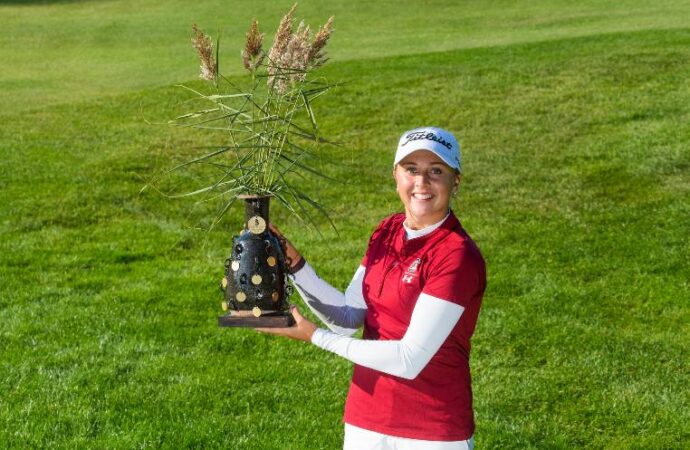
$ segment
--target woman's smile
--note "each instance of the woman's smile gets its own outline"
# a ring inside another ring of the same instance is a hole
[[[413,193],[412,197],[417,200],[424,201],[429,200],[433,197],[431,194],[419,193]]]

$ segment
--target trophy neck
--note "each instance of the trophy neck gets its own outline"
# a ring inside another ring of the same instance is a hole
[[[269,210],[270,196],[242,196],[245,202],[245,221],[246,221],[253,217],[258,216],[264,219],[266,223],[269,223]]]

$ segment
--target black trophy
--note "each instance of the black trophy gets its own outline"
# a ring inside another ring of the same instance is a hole
[[[287,276],[289,264],[280,241],[268,228],[270,196],[258,196],[246,195],[238,197],[245,201],[245,227],[238,236],[233,237],[232,254],[225,262],[225,275],[221,282],[221,289],[224,293],[223,309],[230,312],[218,318],[218,322],[220,327],[288,327],[294,325],[294,319],[288,309],[287,299],[293,290],[288,283]]]

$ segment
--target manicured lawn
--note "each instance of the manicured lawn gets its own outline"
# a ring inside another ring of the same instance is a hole
[[[93,0],[89,1],[9,0],[0,3],[0,62],[0,111],[22,111],[40,105],[86,100],[183,81],[196,76],[196,62],[190,43],[192,22],[215,36],[220,29],[224,37],[222,47],[228,52],[222,67],[225,73],[241,71],[239,52],[251,19],[258,18],[267,38],[272,38],[280,18],[295,1],[207,0],[197,2],[182,0]],[[389,1],[354,0],[335,2],[304,0],[299,2],[298,15],[313,26],[322,25],[331,14],[336,16],[335,30],[330,51],[334,61],[369,59],[402,54],[417,54],[613,32],[653,29],[686,28],[690,17],[690,0],[672,0],[648,2],[637,0],[592,0],[576,2],[561,0],[519,2],[503,0],[489,2],[475,0]]]
[[[421,124],[437,124],[456,131],[463,147],[465,178],[454,209],[483,251],[488,264],[489,285],[473,343],[472,361],[478,448],[614,448],[681,449],[690,441],[688,403],[690,328],[690,34],[687,2],[669,2],[656,5],[634,1],[578,4],[536,2],[520,8],[512,2],[462,2],[431,2],[427,12],[438,22],[450,16],[449,34],[413,19],[415,7],[400,2],[319,10],[316,2],[301,2],[299,11],[312,23],[322,22],[333,11],[339,20],[330,63],[322,72],[331,81],[347,81],[316,106],[324,132],[347,145],[324,150],[324,159],[313,164],[341,181],[333,185],[311,178],[303,186],[331,210],[338,234],[321,221],[320,233],[305,227],[276,205],[270,214],[325,278],[344,289],[361,258],[370,232],[383,217],[400,209],[390,174],[392,154],[399,132]],[[187,26],[194,20],[215,26],[222,8],[183,2],[113,2],[3,3],[0,16],[9,18],[0,53],[17,64],[0,69],[2,78],[17,74],[0,99],[0,448],[338,448],[342,439],[341,414],[352,365],[308,345],[214,325],[222,296],[217,287],[232,234],[240,230],[241,208],[236,207],[214,231],[205,231],[219,205],[166,199],[151,189],[138,193],[153,175],[195,152],[193,146],[219,142],[221,138],[147,123],[166,120],[188,95],[167,84],[195,78],[195,57],[187,47]],[[271,30],[288,3],[256,8],[243,1],[222,26],[238,26],[228,33],[236,39],[251,16],[266,17]],[[32,69],[21,47],[3,45],[13,37],[26,44],[28,37],[51,36],[28,52],[54,70]],[[191,185],[192,179],[174,179],[164,186]],[[85,42],[77,29],[97,21],[103,28],[84,28]],[[130,43],[158,41],[160,48]],[[66,35],[64,49],[52,38]],[[403,17],[412,31],[400,33]],[[60,18],[71,17],[60,30]]]

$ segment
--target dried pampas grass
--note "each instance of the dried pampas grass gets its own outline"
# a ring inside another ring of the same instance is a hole
[[[281,20],[268,56],[269,61],[267,69],[268,75],[268,86],[280,93],[284,93],[292,86],[305,80],[308,70],[321,66],[327,61],[324,50],[332,32],[333,17],[329,18],[327,22],[320,28],[318,33],[313,38],[309,26],[301,22],[293,34],[293,14],[297,6],[296,3]]]
[[[266,55],[263,51],[262,47],[263,37],[264,35],[259,32],[258,21],[254,19],[246,36],[246,41],[245,48],[242,52],[243,66],[250,71],[255,71],[262,63]]]
[[[324,50],[333,30],[332,16],[314,36],[309,26],[301,21],[294,30],[295,4],[281,20],[270,49],[265,52],[258,21],[254,19],[248,29],[241,55],[243,67],[251,73],[250,80],[243,81],[241,77],[226,77],[219,73],[218,44],[194,25],[192,43],[200,59],[201,78],[212,82],[211,91],[180,85],[204,104],[199,108],[178,116],[171,122],[178,126],[205,130],[221,140],[218,146],[175,167],[170,172],[196,165],[214,168],[204,185],[189,192],[174,195],[182,197],[199,195],[204,197],[203,201],[222,198],[222,207],[214,225],[231,206],[238,194],[275,196],[293,215],[314,224],[310,210],[314,208],[328,217],[322,207],[301,190],[301,179],[306,175],[324,176],[317,168],[310,166],[310,159],[323,144],[335,144],[321,136],[313,103],[327,93],[333,85],[320,78],[310,78],[311,70],[324,64],[327,60]]]
[[[213,52],[213,44],[209,36],[206,35],[194,24],[192,29],[194,34],[192,41],[194,47],[199,55],[200,61],[200,78],[210,81],[214,81],[217,77],[218,69],[217,62],[214,57]]]

